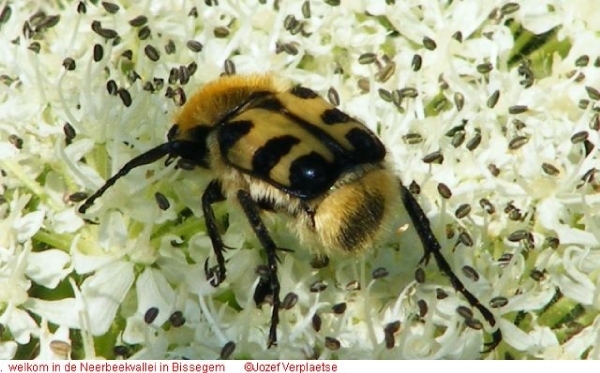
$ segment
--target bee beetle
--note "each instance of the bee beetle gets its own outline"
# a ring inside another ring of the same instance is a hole
[[[407,212],[423,245],[425,253],[421,262],[426,264],[432,254],[442,272],[449,277],[454,288],[494,326],[496,321],[492,313],[467,290],[444,258],[424,212],[409,191],[385,162],[386,149],[378,137],[363,124],[333,106],[313,91],[301,86],[292,86],[271,75],[234,75],[221,77],[207,84],[192,96],[175,117],[175,123],[167,134],[168,141],[136,157],[127,163],[79,207],[82,214],[110,187],[134,168],[154,162],[166,156],[170,159],[178,157],[212,172],[213,180],[209,182],[201,198],[203,213],[217,264],[212,268],[205,262],[205,273],[211,284],[216,287],[226,279],[226,263],[223,253],[226,246],[217,227],[213,204],[226,200],[238,202],[267,256],[266,279],[259,282],[260,291],[272,296],[272,314],[268,340],[268,347],[276,344],[280,302],[280,286],[277,274],[277,247],[261,218],[261,209],[287,214],[295,226],[301,242],[319,256],[365,253],[395,228],[393,224],[401,208]],[[495,348],[501,342],[501,333],[497,328],[487,350]]]

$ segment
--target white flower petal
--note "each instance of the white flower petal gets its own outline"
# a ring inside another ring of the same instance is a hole
[[[134,314],[136,315],[131,316],[126,319],[126,325],[122,335],[122,339],[125,343],[132,344],[140,344],[144,342],[149,331],[148,324],[144,323],[143,317],[138,314]]]
[[[521,351],[525,351],[531,348],[534,343],[533,338],[525,332],[509,321],[504,319],[499,319],[499,326],[502,332],[504,341],[517,350]]]
[[[568,244],[581,245],[585,247],[591,247],[599,245],[598,238],[594,234],[581,229],[575,228],[565,225],[559,225],[554,228],[559,239],[562,244]]]
[[[26,214],[15,222],[13,226],[17,233],[17,240],[20,242],[24,242],[32,237],[36,233],[38,232],[42,225],[45,213],[42,211],[37,211]]]
[[[3,341],[1,342],[0,343],[0,360],[12,360],[14,357],[16,353],[18,346],[17,342],[11,341]]]
[[[76,236],[73,241],[71,251],[72,260],[74,269],[79,274],[85,274],[90,273],[101,268],[109,265],[116,260],[114,256],[108,255],[99,255],[103,252],[98,252],[97,255],[93,255],[82,252],[79,245],[80,237]]]
[[[519,12],[516,13],[517,19],[522,23],[524,28],[536,34],[542,34],[559,25],[563,21],[557,12],[550,12],[550,7],[554,7],[553,1],[541,0],[542,1],[528,2],[523,2],[519,3],[520,7]]]
[[[595,356],[593,353],[589,356],[592,359],[598,359],[598,344],[600,341],[598,326],[600,323],[597,317],[593,324],[585,328],[563,344],[564,353],[568,359],[569,355],[571,359],[578,359],[585,351],[592,346],[596,352]]]
[[[10,332],[15,341],[21,344],[28,344],[32,335],[37,335],[38,331],[38,326],[32,317],[25,311],[19,308],[9,305],[0,316],[0,323],[10,330]]]
[[[52,214],[49,218],[48,225],[54,231],[59,234],[70,233],[75,232],[81,228],[84,224],[83,219],[77,215],[76,210],[72,208],[69,208],[64,210],[57,213]]]
[[[175,294],[162,273],[152,268],[148,267],[144,271],[138,278],[136,282],[136,290],[138,297],[138,314],[143,316],[149,308],[153,307],[158,308],[158,314],[152,324],[156,326],[162,325],[169,317],[174,310]]]
[[[43,300],[41,299],[31,298],[25,303],[25,307],[32,312],[42,317],[52,323],[58,325],[64,325],[70,328],[80,329],[80,323],[77,304],[75,298],[69,298],[53,301]]]
[[[92,335],[101,335],[107,332],[113,322],[117,310],[134,281],[133,263],[120,261],[99,269],[96,273],[85,280],[81,287],[82,295],[87,307],[91,324],[90,326]]]
[[[131,357],[132,360],[161,360],[165,359],[169,342],[161,332],[155,336],[151,338],[153,339],[147,343],[144,348],[137,352],[133,355]]]
[[[540,289],[542,290],[537,289],[534,291],[527,291],[521,294],[516,295],[510,299],[508,304],[501,309],[505,313],[513,311],[536,311],[541,309],[549,303],[555,295],[556,291],[553,286]]]
[[[63,280],[72,270],[71,266],[66,265],[70,263],[71,257],[66,253],[57,249],[51,249],[40,252],[33,252],[29,254],[27,265],[25,272],[27,276],[37,283],[48,288],[55,288],[61,280]]]
[[[88,138],[82,139],[77,139],[63,149],[66,157],[67,158],[74,161],[78,161],[83,157],[90,151],[94,148],[94,141]]]
[[[11,158],[17,154],[18,153],[18,149],[13,145],[7,142],[0,142],[0,160],[6,160]]]

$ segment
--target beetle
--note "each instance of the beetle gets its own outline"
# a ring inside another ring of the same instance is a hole
[[[294,86],[270,74],[225,75],[205,85],[190,98],[175,116],[175,123],[168,132],[167,141],[130,160],[78,208],[83,214],[103,193],[134,168],[148,164],[167,156],[167,161],[179,157],[211,172],[213,176],[201,198],[204,217],[216,260],[216,266],[205,265],[205,275],[213,286],[217,286],[226,279],[225,245],[218,230],[213,205],[224,200],[237,201],[266,254],[267,262],[265,274],[256,290],[255,299],[258,303],[268,295],[272,295],[272,311],[268,342],[269,347],[277,343],[277,325],[279,321],[280,287],[277,271],[279,249],[261,218],[261,211],[266,210],[286,214],[296,228],[300,241],[317,256],[324,257],[341,254],[358,255],[366,253],[395,229],[399,209],[405,209],[425,249],[421,264],[427,264],[432,254],[440,270],[449,277],[453,287],[465,297],[471,306],[477,308],[489,324],[496,325],[494,315],[473,296],[454,273],[443,255],[425,214],[416,200],[385,161],[387,151],[378,137],[363,124],[332,105],[312,90],[298,85]],[[487,347],[491,351],[501,342],[501,331],[497,329]]]

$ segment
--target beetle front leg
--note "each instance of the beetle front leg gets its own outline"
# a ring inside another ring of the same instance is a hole
[[[277,344],[277,326],[279,322],[279,316],[280,300],[279,296],[280,290],[280,285],[277,273],[277,259],[276,252],[277,248],[274,242],[270,236],[262,220],[259,215],[260,210],[258,204],[252,198],[248,192],[241,190],[237,191],[237,197],[244,212],[245,213],[252,228],[266,252],[267,256],[267,260],[268,276],[267,283],[270,288],[273,297],[272,302],[273,307],[268,342],[268,348]]]
[[[223,242],[221,235],[218,229],[217,223],[212,204],[224,201],[225,197],[222,191],[221,183],[217,180],[212,180],[207,187],[202,196],[202,206],[207,232],[211,241],[217,261],[217,266],[210,268],[208,266],[208,258],[205,264],[205,271],[206,277],[212,286],[216,287],[226,279],[226,270],[225,261],[223,253],[226,247]]]

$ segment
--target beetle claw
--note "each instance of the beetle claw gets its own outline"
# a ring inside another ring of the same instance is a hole
[[[224,281],[226,277],[225,273],[221,270],[219,264],[209,268],[208,261],[208,257],[205,262],[204,267],[205,275],[207,280],[213,287],[217,287]]]

